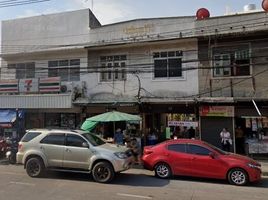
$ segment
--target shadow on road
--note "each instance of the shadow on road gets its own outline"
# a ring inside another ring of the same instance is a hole
[[[169,184],[170,182],[170,180],[166,179],[159,179],[153,176],[151,176],[144,174],[135,174],[127,173],[123,173],[118,175],[117,175],[116,179],[112,182],[112,184],[121,185],[133,186],[152,187],[163,187]]]
[[[152,187],[162,187],[168,185],[170,181],[165,179],[158,179],[152,176],[146,175],[147,174],[118,173],[120,174],[116,174],[115,179],[110,183],[108,184],[115,185],[133,186]],[[52,172],[48,172],[44,178],[51,179],[61,179],[75,181],[87,181],[94,182],[91,175],[89,174],[78,173],[62,172],[54,172],[50,171]]]
[[[189,182],[189,181],[193,182],[208,183],[213,184],[217,184],[230,185],[227,180],[223,180],[211,179],[202,178],[188,177],[176,176],[172,179],[175,180],[181,181],[185,181]],[[261,181],[261,182],[254,183],[250,183],[243,187],[251,187],[264,188],[268,188],[268,177],[263,177]],[[237,187],[239,187],[238,185]]]

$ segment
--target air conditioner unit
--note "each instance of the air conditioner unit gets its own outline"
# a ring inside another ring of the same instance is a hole
[[[72,82],[64,82],[66,83],[62,83],[61,86],[61,93],[69,93],[73,91],[73,87],[74,87]]]

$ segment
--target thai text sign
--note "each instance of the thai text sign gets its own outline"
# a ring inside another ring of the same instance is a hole
[[[198,126],[198,122],[186,121],[168,121],[168,126],[176,126],[187,127],[191,127],[196,128]]]
[[[201,106],[199,110],[200,117],[201,116],[207,116],[224,117],[234,117],[234,107],[232,106]]]

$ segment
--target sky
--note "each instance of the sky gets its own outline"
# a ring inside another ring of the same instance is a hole
[[[90,8],[98,19],[103,25],[106,24],[140,18],[166,17],[179,16],[193,16],[199,8],[207,8],[210,12],[211,16],[215,16],[224,15],[228,9],[229,12],[235,13],[243,11],[243,7],[248,4],[255,4],[258,10],[262,10],[261,5],[263,0],[51,0],[49,1],[35,4],[31,4],[11,7],[0,8],[0,21],[11,19],[41,15],[88,8]],[[6,2],[8,0],[0,0],[0,4]],[[1,24],[0,26],[0,36],[1,34]],[[0,44],[1,42],[1,36],[0,38]]]
[[[251,4],[256,4],[257,9],[261,9],[262,0],[93,0],[93,7],[92,5],[92,0],[51,0],[47,2],[12,7],[0,8],[0,20],[12,19],[39,15],[53,13],[61,12],[86,8],[93,8],[93,12],[102,24],[105,24],[139,18],[163,17],[176,16],[189,16],[194,15],[199,8],[204,7],[208,9],[212,16],[216,16],[225,14],[227,9],[230,12],[242,12],[244,5]],[[5,1],[4,0],[0,0],[0,3]]]

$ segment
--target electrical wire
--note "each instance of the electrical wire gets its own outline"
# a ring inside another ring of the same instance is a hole
[[[40,3],[49,1],[51,0],[8,0],[4,1],[0,1],[0,8],[4,8],[8,7],[19,6],[31,4]]]

